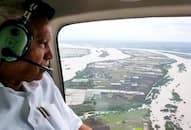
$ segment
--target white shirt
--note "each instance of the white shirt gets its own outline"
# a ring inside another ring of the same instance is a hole
[[[58,89],[54,83],[51,77],[46,73],[44,73],[43,76],[42,80],[38,81],[34,81],[29,83],[25,82],[23,82],[24,87],[25,91],[24,92],[16,91],[8,87],[4,87],[4,85],[0,83],[0,130],[78,130],[82,123],[81,119],[66,105]],[[43,115],[44,111],[40,113],[39,107],[43,108],[48,114],[48,116],[44,117]]]

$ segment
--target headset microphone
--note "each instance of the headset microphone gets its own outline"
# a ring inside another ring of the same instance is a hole
[[[41,65],[29,59],[19,56],[15,54],[8,48],[3,48],[2,50],[2,54],[3,56],[16,58],[24,61],[36,66],[46,71],[51,74],[51,73],[53,69],[46,66]]]

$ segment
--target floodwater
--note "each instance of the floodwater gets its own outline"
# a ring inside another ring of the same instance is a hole
[[[160,94],[157,95],[150,105],[151,115],[150,119],[151,119],[153,127],[156,125],[160,126],[159,130],[165,130],[164,124],[165,125],[166,120],[164,118],[165,116],[169,116],[171,121],[178,126],[179,126],[185,130],[191,130],[191,93],[190,95],[191,89],[191,60],[182,58],[171,54],[164,53],[157,51],[149,50],[147,50],[155,53],[159,53],[167,56],[170,58],[177,60],[177,62],[173,63],[167,75],[171,77],[173,80],[168,82],[170,83],[160,87]],[[63,63],[62,65],[64,72],[63,71],[64,77],[64,81],[66,81],[72,79],[76,74],[76,72],[81,71],[86,68],[86,66],[90,63],[97,62],[95,61],[117,60],[127,58],[129,57],[129,55],[125,55],[120,51],[116,49],[112,48],[106,48],[102,49],[92,48],[90,54],[82,57],[68,58],[66,58],[62,59]],[[87,93],[87,90],[82,90],[66,89],[66,96],[68,100],[71,104],[79,104],[83,102]],[[172,104],[177,106],[177,111],[173,113],[174,112],[163,112],[160,110],[165,109],[165,104]],[[172,98],[172,92],[175,92],[179,94],[182,101],[176,102],[171,100]],[[178,65],[183,63],[185,66],[187,71],[179,72],[179,68]],[[103,57],[99,57],[99,56],[102,52],[102,50],[109,52],[109,56]]]
[[[151,111],[151,119],[153,127],[156,125],[160,126],[159,130],[165,130],[165,122],[168,120],[164,120],[164,116],[169,116],[171,121],[178,126],[179,126],[184,130],[191,130],[191,93],[190,95],[191,89],[191,60],[182,58],[177,56],[165,53],[161,53],[169,57],[174,59],[178,61],[177,62],[172,64],[172,68],[169,71],[167,75],[174,79],[167,84],[168,85],[161,86],[160,93],[157,97],[157,98],[153,100],[150,106]],[[163,112],[160,110],[165,109],[165,104],[170,104],[175,105],[177,106],[177,110],[175,113],[171,112]],[[177,92],[182,100],[183,101],[172,101],[172,92]],[[179,68],[178,65],[183,63],[185,66],[187,71],[179,72]]]

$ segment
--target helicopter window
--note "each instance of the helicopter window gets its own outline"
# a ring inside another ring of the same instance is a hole
[[[151,17],[149,18],[140,18],[102,21],[74,24],[63,27],[58,35],[59,50],[64,78],[66,101],[81,118],[92,126],[101,128],[105,130],[148,130],[152,128],[169,129],[182,129],[186,130],[191,129],[191,103],[190,86],[191,82],[190,78],[191,72],[191,17]]]

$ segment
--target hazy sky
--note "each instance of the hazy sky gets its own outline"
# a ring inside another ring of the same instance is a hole
[[[141,18],[137,19],[121,20],[106,21],[98,22],[93,22],[78,24],[70,25],[65,27],[61,30],[59,35],[59,39],[70,40],[72,39],[77,40],[84,40],[82,39],[89,40],[89,39],[96,40],[101,40],[99,39],[108,40],[133,40],[138,41],[136,40],[153,41],[169,41],[186,42],[190,42],[191,44],[191,17],[183,17],[181,18]]]

